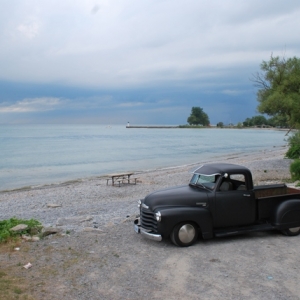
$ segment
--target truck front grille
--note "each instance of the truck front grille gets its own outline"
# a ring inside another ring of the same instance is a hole
[[[144,208],[142,208],[141,211],[141,216],[140,221],[141,223],[141,227],[147,230],[150,230],[154,232],[157,232],[157,221],[154,213]]]

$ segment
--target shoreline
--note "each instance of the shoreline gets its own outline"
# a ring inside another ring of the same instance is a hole
[[[193,164],[136,172],[137,184],[116,186],[107,185],[106,176],[98,177],[66,182],[55,185],[47,185],[29,188],[0,192],[0,201],[1,205],[0,220],[9,219],[15,217],[21,219],[35,219],[41,222],[44,227],[56,227],[68,232],[75,231],[83,231],[89,228],[102,228],[119,224],[128,218],[134,217],[138,213],[136,204],[138,200],[143,198],[148,194],[155,191],[173,186],[184,185],[189,183],[191,176],[191,171],[203,163],[220,162],[239,164],[249,168],[252,173],[254,185],[259,185],[290,182],[289,168],[291,160],[283,158],[287,147],[281,147],[247,154],[241,153],[235,153],[212,160],[200,161]]]
[[[264,153],[268,152],[272,152],[276,153],[280,150],[280,155],[284,157],[284,155],[287,150],[287,145],[283,146],[275,146],[271,149],[266,149],[257,151],[252,153],[248,153],[240,152],[229,154],[218,155],[206,160],[200,160],[194,163],[189,163],[181,165],[168,166],[159,168],[139,170],[133,171],[134,175],[171,170],[175,170],[189,167],[192,168],[195,166],[207,163],[217,162],[231,160],[237,160],[237,162],[229,162],[236,164],[242,164],[239,162],[244,162],[250,159],[256,159],[256,157],[264,156]],[[40,184],[29,186],[27,185],[10,189],[6,189],[0,190],[0,194],[3,193],[18,192],[35,190],[53,188],[64,186],[69,186],[69,185],[82,183],[88,181],[93,181],[105,179],[110,175],[108,174],[103,174],[94,176],[85,177],[58,182],[50,183]]]

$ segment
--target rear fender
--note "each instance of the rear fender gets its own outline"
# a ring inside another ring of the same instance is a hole
[[[271,223],[279,229],[283,229],[296,227],[300,226],[300,199],[290,199],[292,200],[287,200],[279,204],[275,209],[273,213],[273,215],[271,219]]]
[[[208,239],[213,237],[213,233],[212,220],[210,213],[207,209],[202,208],[188,207],[179,207],[174,208],[168,208],[159,210],[161,214],[161,222],[158,223],[158,229],[164,238],[169,237],[174,227],[178,224],[182,222],[192,222],[196,224],[199,228],[204,239]]]

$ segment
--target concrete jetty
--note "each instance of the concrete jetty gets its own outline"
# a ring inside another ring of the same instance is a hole
[[[130,129],[139,128],[154,129],[166,129],[179,128],[179,126],[162,126],[164,125],[160,126],[134,126],[130,125],[128,126],[127,124],[126,128]]]

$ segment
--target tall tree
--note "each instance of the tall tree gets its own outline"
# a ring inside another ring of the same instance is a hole
[[[300,59],[295,57],[287,59],[278,57],[271,56],[270,61],[263,61],[261,65],[261,72],[254,75],[252,80],[259,89],[257,93],[257,99],[259,103],[258,107],[258,111],[274,117],[283,117],[287,118],[290,127],[299,127],[300,123]]]
[[[190,125],[199,125],[208,126],[210,123],[208,115],[204,112],[202,108],[198,107],[192,107],[191,114],[188,118],[187,121]]]

